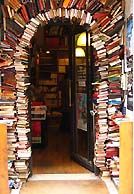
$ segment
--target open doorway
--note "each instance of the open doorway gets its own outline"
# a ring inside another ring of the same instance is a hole
[[[47,106],[46,120],[38,119],[32,119],[32,142],[33,146],[32,155],[32,170],[33,174],[58,173],[87,173],[90,171],[80,165],[81,164],[89,169],[87,165],[83,165],[82,159],[88,158],[89,146],[87,141],[89,134],[85,128],[78,127],[76,123],[78,115],[77,105],[82,103],[83,107],[87,101],[87,96],[82,94],[82,92],[86,93],[86,77],[87,79],[86,70],[86,54],[75,59],[75,49],[76,38],[78,38],[77,34],[84,31],[83,27],[68,23],[58,23],[60,24],[49,23],[48,25],[42,26],[40,25],[37,32],[31,42],[31,75],[31,101],[32,107],[41,106]],[[79,81],[75,79],[79,77],[84,85],[80,85],[79,90],[75,83]],[[84,107],[85,111],[82,116],[87,120],[87,107]],[[82,157],[78,157],[76,153],[76,148]],[[82,70],[84,75],[81,75],[81,68],[85,68]],[[79,94],[79,103],[78,101],[78,97],[75,93]],[[85,100],[81,102],[81,96],[83,100],[83,95]],[[79,128],[76,134],[75,128]],[[77,67],[74,68],[75,63],[77,63]],[[78,163],[74,162],[74,158]],[[78,91],[76,93],[76,87]],[[83,124],[87,126],[87,123]]]

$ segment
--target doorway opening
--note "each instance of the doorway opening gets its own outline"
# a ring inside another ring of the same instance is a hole
[[[88,78],[87,69],[87,54],[89,54],[87,50],[88,45],[84,45],[82,48],[84,52],[84,56],[77,56],[76,50],[78,37],[84,31],[84,27],[66,22],[64,23],[61,22],[57,23],[51,22],[44,26],[40,25],[36,33],[31,40],[32,47],[30,52],[31,72],[30,79],[31,77],[31,107],[42,106],[42,107],[46,106],[47,108],[45,120],[35,118],[31,121],[32,127],[32,174],[39,174],[62,173],[88,173],[90,168],[88,164],[89,160],[89,142],[88,140],[90,135],[87,128],[87,108],[88,110],[87,101],[87,76]]]

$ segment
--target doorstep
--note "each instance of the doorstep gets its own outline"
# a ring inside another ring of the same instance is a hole
[[[105,183],[108,189],[109,193],[110,194],[118,194],[118,192],[117,188],[113,182],[110,177],[101,177],[101,178]]]

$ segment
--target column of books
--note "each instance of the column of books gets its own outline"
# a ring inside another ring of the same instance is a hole
[[[27,68],[28,66],[28,54],[26,50],[21,48],[17,48],[16,47],[19,42],[19,38],[23,32],[24,25],[20,25],[20,23],[10,19],[9,15],[6,15],[7,11],[7,7],[1,4],[0,15],[2,14],[2,20],[4,24],[4,32],[1,36],[0,50],[1,54],[0,57],[1,79],[1,88],[0,92],[1,98],[0,104],[1,108],[1,114],[0,118],[1,122],[7,123],[8,133],[8,155],[9,163],[8,161],[9,177],[9,187],[12,189],[18,189],[20,186],[22,181],[26,180],[30,173],[29,167],[31,154],[31,149],[28,135],[30,131],[28,117],[28,105],[27,88],[29,84]],[[34,34],[31,32],[31,36]],[[18,50],[19,49],[19,52],[15,52]],[[15,62],[13,61],[15,57]]]
[[[97,83],[93,83],[95,84],[94,90],[95,90],[94,98],[96,98],[96,114],[95,118],[96,132],[95,154],[95,158],[94,161],[96,166],[101,170],[101,174],[104,176],[105,175],[109,175],[109,171],[107,167],[106,166],[106,159],[105,142],[108,136],[108,113],[107,115],[108,101],[109,90],[108,79],[108,64],[107,60],[106,55],[105,41],[100,38],[107,39],[103,36],[98,34],[99,35],[93,35],[92,39],[93,41],[92,45],[96,50],[97,59],[95,63],[96,73],[95,77],[99,79],[98,80]]]
[[[29,142],[30,142],[30,135],[29,137],[30,130],[29,121],[30,123],[29,116],[29,102],[28,98],[29,98],[27,94],[28,90],[28,86],[30,85],[29,81],[28,68],[28,51],[27,53],[26,49],[23,49],[18,46],[17,48],[16,46],[16,51],[14,55],[15,60],[14,62],[16,73],[15,77],[16,79],[16,98],[17,96],[16,103],[17,119],[16,130],[18,143],[16,155],[17,155],[17,159],[15,163],[15,167],[19,175],[19,177],[22,181],[27,179],[30,173],[30,165],[29,167],[30,162],[29,162],[31,155],[31,146]]]
[[[94,47],[95,65],[96,72],[95,74],[96,82],[92,84],[94,84],[94,94],[93,96],[95,105],[96,117],[95,115],[96,125],[96,136],[95,153],[95,157],[94,161],[96,166],[100,169],[102,176],[110,176],[115,177],[119,177],[119,125],[114,121],[124,117],[121,111],[122,105],[122,96],[121,79],[122,69],[123,51],[123,47],[121,43],[122,38],[120,33],[124,22],[123,18],[122,1],[111,2],[105,7],[107,11],[101,12],[97,12],[93,15],[94,20],[91,24],[92,38],[92,46]]]
[[[7,126],[7,132],[8,152],[8,168],[9,184],[9,188],[12,189],[18,189],[20,186],[20,180],[18,177],[18,173],[16,168],[15,167],[15,162],[17,158],[16,154],[17,150],[17,141],[16,122],[17,121],[16,114],[15,106],[16,96],[16,87],[15,70],[12,58],[13,54],[13,50],[10,46],[10,45],[5,42],[1,42],[0,45],[0,54],[1,52],[0,59],[0,123],[5,123]]]
[[[108,137],[106,143],[106,164],[110,171],[110,174],[114,181],[115,179],[118,187],[119,171],[119,125],[117,124],[117,120],[123,117],[123,115],[121,111],[122,99],[121,79],[122,67],[122,53],[121,38],[118,34],[114,34],[110,40],[106,42],[106,46],[107,54],[109,61],[108,75],[109,89],[108,110],[107,108],[108,114],[108,126],[109,124],[108,131]]]

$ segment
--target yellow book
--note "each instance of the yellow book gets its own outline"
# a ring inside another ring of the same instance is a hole
[[[64,0],[63,5],[64,8],[67,8],[70,2],[71,1],[73,0]]]

